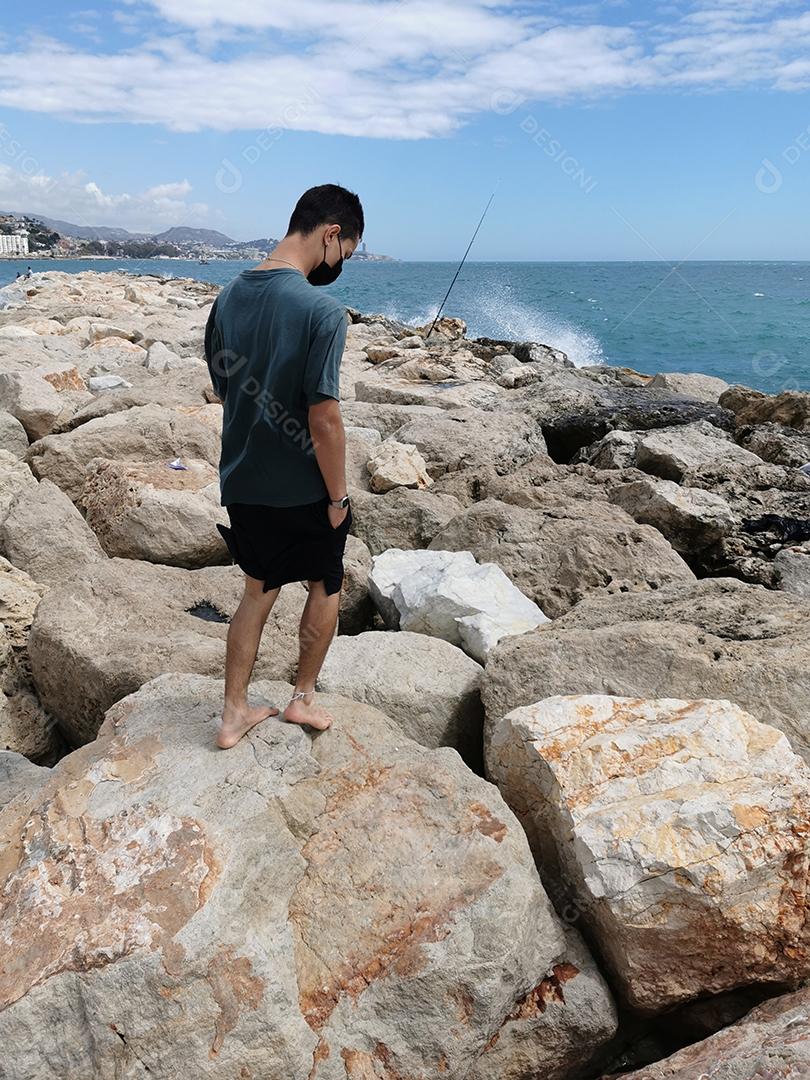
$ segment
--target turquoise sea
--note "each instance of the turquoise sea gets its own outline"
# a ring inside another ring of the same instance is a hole
[[[576,364],[605,363],[632,366],[642,371],[697,371],[767,390],[810,389],[810,262],[694,262],[675,264],[659,262],[467,262],[452,294],[445,313],[465,318],[471,335],[544,342],[566,351]],[[349,262],[331,292],[346,304],[366,312],[381,312],[407,322],[424,323],[435,314],[455,271],[455,264],[436,262]],[[55,269],[72,272],[90,269],[193,277],[222,284],[253,263],[217,261],[204,265],[192,260],[31,260],[32,270]],[[0,286],[6,284],[30,263],[20,260],[0,260]]]

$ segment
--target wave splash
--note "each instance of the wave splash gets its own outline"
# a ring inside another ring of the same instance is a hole
[[[487,337],[504,340],[538,342],[565,352],[576,367],[606,364],[602,344],[594,335],[559,316],[550,314],[528,304],[515,300],[508,285],[477,289],[471,302],[449,304],[447,314],[459,316],[467,322],[469,337]],[[389,317],[413,326],[425,326],[433,320],[438,310],[437,304],[417,310],[403,310],[402,305],[388,304],[384,313]]]
[[[558,315],[554,315],[514,299],[509,288],[498,287],[479,292],[477,300],[481,316],[468,319],[471,336],[487,336],[509,340],[538,342],[563,351],[577,367],[604,364],[605,360],[602,345],[593,334]]]

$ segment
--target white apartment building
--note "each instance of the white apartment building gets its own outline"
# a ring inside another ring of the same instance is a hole
[[[8,235],[0,234],[0,256],[5,255],[26,255],[29,253],[28,238],[27,232],[21,232],[16,234]]]

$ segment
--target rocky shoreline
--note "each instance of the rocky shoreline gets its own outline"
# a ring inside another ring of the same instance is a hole
[[[353,515],[339,630],[319,683],[338,721],[325,737],[268,721],[228,753],[213,750],[227,623],[241,596],[241,578],[218,532],[221,409],[202,358],[203,328],[217,287],[194,280],[51,270],[0,289],[0,1041],[8,1080],[100,1077],[253,1080],[525,1080],[797,1080],[810,1070],[810,393],[769,395],[700,375],[573,367],[561,351],[541,343],[468,339],[462,322],[443,318],[435,333],[352,310],[341,379]],[[257,656],[256,700],[282,700],[293,678],[304,585],[283,589]]]

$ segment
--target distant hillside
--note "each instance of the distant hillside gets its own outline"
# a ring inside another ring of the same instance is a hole
[[[246,247],[250,248],[254,247],[259,250],[271,252],[278,244],[280,240],[272,238],[263,238],[252,240],[248,240],[240,243],[240,247]]]
[[[237,241],[217,230],[179,226],[169,228],[160,233],[134,233],[119,227],[77,225],[73,223],[36,214],[16,211],[0,212],[0,216],[29,219],[40,222],[47,229],[63,237],[97,244],[96,254],[134,255],[130,245],[149,242],[163,249],[162,253],[175,254],[170,248],[180,249],[195,259],[199,253],[198,247],[211,248],[220,251],[219,257],[232,258],[250,257],[250,250],[272,252],[280,241],[276,238],[266,237],[244,241]],[[358,260],[389,261],[389,257],[358,250],[355,256]],[[104,249],[104,244],[110,244],[110,248]]]
[[[179,244],[200,243],[220,247],[236,243],[233,239],[222,233],[214,230],[187,227],[181,226],[168,229],[161,233],[154,235],[154,239],[161,242]]]
[[[29,212],[7,211],[8,216],[25,217],[39,221],[48,228],[62,235],[78,239],[95,240],[125,240],[140,239],[149,234],[141,233],[132,233],[125,229],[117,227],[89,226],[81,226],[58,219],[51,218],[38,214]]]

